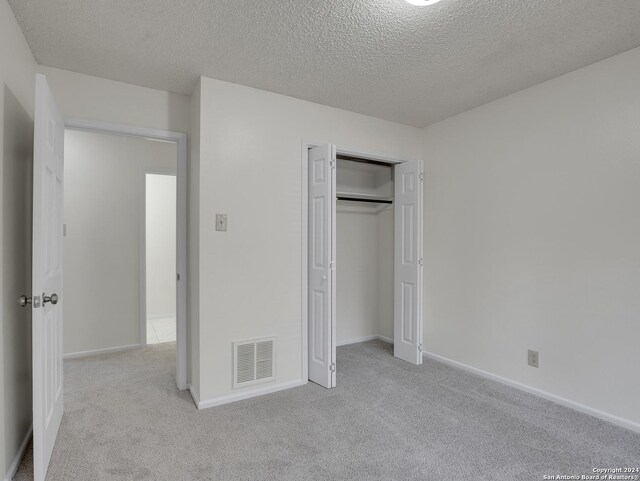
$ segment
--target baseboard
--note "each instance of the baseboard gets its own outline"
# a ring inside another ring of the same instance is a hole
[[[175,312],[173,313],[164,314],[148,315],[147,317],[147,321],[151,321],[159,319],[176,318],[176,314]]]
[[[234,402],[280,391],[301,386],[307,384],[307,381],[297,380],[298,381],[287,382],[245,391],[210,399],[201,400],[197,399],[193,392],[192,393],[198,409],[204,409]]]
[[[376,335],[369,335],[371,336],[367,336],[349,340],[338,343],[337,342],[337,347],[354,344],[369,341],[380,338]]]
[[[640,424],[630,420],[616,416],[559,396],[527,385],[468,365],[430,352],[424,352],[423,357],[443,363],[500,383],[534,395],[572,409],[592,416],[635,432],[640,433]]]
[[[136,344],[132,345],[128,345],[87,351],[64,354],[63,359],[71,359],[83,357],[93,356],[103,354],[112,353],[130,350],[137,349],[144,346],[141,344]]]
[[[346,341],[341,342],[337,344],[337,347],[354,344],[365,342],[373,340],[379,340],[393,345],[393,340],[389,338],[383,336],[375,335],[367,336]]]
[[[28,431],[7,471],[5,478],[5,481],[10,481],[13,479],[17,472],[26,450],[32,435],[33,430],[33,426],[30,426]]]

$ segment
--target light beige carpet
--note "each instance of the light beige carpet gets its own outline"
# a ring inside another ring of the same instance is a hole
[[[393,358],[390,345],[375,341],[338,348],[338,388],[329,391],[310,383],[302,387],[198,412],[188,393],[175,391],[175,350],[173,344],[155,345],[144,349],[65,362],[65,414],[50,465],[48,481],[96,480],[250,480],[542,480],[544,474],[590,474],[593,468],[640,466],[640,435],[510,388],[431,361],[417,367]],[[17,480],[32,480],[29,454],[18,472]]]

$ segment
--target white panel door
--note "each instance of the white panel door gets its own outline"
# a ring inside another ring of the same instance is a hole
[[[309,327],[308,332],[309,380],[327,388],[335,387],[335,301],[335,234],[335,148],[330,144],[309,149],[309,213],[308,217],[309,227],[308,237],[309,255],[308,311]]]
[[[34,126],[33,199],[33,287],[32,291],[33,353],[33,426],[34,481],[44,481],[63,413],[63,303],[62,278],[63,178],[64,124],[44,76],[37,74]]]
[[[422,248],[421,244],[422,234],[422,181],[421,166],[419,162],[406,162],[395,166],[395,183],[394,210],[395,220],[394,277],[394,356],[415,364],[422,364]]]

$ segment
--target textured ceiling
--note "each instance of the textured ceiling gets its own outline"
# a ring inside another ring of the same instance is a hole
[[[229,81],[420,127],[640,45],[640,0],[445,0],[428,7],[415,7],[402,0],[190,0],[8,0],[38,62],[45,65],[179,93],[190,93],[199,75]]]

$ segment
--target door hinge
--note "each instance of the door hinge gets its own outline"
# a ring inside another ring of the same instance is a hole
[[[424,175],[421,171],[421,173],[419,173],[419,178],[422,182],[424,179]]]
[[[418,346],[418,352],[422,352],[423,350],[423,346],[421,342]]]
[[[421,266],[423,266],[423,258],[421,258],[418,260],[418,264]]]
[[[334,169],[336,168],[336,162],[335,160],[331,160],[330,163],[331,168]]]
[[[329,265],[329,269],[331,270],[335,270],[335,262],[330,262]]]
[[[333,362],[330,366],[330,372],[335,372],[336,370],[336,364],[334,363]]]

